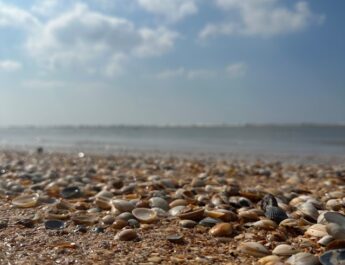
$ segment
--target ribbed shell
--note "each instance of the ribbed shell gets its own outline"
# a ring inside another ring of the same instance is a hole
[[[270,219],[279,224],[282,221],[288,218],[287,213],[286,215],[285,211],[278,207],[274,206],[268,206],[267,208],[266,206],[265,216]]]

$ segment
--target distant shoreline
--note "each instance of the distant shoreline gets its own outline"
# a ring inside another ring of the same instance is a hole
[[[206,124],[199,123],[193,124],[96,124],[62,125],[0,125],[0,129],[16,129],[21,128],[36,129],[48,129],[52,128],[53,129],[60,128],[64,129],[69,128],[107,128],[187,128],[185,129],[192,128],[246,128],[250,127],[257,128],[276,128],[285,128],[308,127],[314,128],[313,127],[319,128],[326,127],[324,128],[335,127],[345,127],[345,122],[341,122],[337,123],[254,123],[232,124]]]

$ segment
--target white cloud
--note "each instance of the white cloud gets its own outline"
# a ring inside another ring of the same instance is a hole
[[[186,75],[186,70],[182,67],[175,69],[170,69],[159,72],[155,77],[158,79],[168,79],[173,78],[182,77]]]
[[[134,53],[140,57],[144,57],[155,56],[163,54],[172,49],[175,41],[179,34],[173,31],[171,31],[163,27],[157,29],[153,29],[145,28],[139,30],[139,35],[142,39],[142,43],[136,48]]]
[[[162,71],[154,76],[158,79],[167,79],[182,78],[191,80],[204,79],[208,79],[213,78],[217,75],[217,71],[209,69],[192,69],[188,70],[182,67],[175,69],[170,69]]]
[[[204,69],[196,69],[194,70],[190,70],[187,74],[187,78],[190,79],[194,80],[195,79],[208,79],[212,78],[216,76],[216,72],[212,70]]]
[[[164,28],[152,29],[148,28],[142,29],[138,29],[130,20],[107,15],[97,12],[91,10],[85,5],[78,4],[72,9],[50,20],[30,36],[27,42],[26,46],[31,55],[39,60],[51,69],[71,67],[74,69],[85,69],[92,72],[90,65],[98,65],[102,73],[108,76],[122,72],[121,66],[125,59],[136,56],[141,57],[156,56],[164,54],[173,48],[174,42],[178,35],[176,32]]]
[[[199,35],[202,38],[206,38],[219,35],[231,35],[235,34],[249,36],[271,36],[288,33],[296,32],[304,29],[312,24],[319,24],[323,22],[325,16],[315,14],[311,11],[307,2],[303,1],[298,1],[291,9],[280,4],[281,0],[216,0],[216,5],[224,11],[229,13],[229,17],[234,17],[234,13],[239,15],[239,20],[229,20],[224,22],[207,24]]]
[[[242,62],[237,62],[239,63],[234,63],[227,66],[225,70],[226,74],[229,78],[240,78],[245,76],[247,72],[247,66],[246,64]]]
[[[188,16],[198,13],[198,9],[195,0],[138,0],[138,4],[147,11],[152,13],[163,17],[170,22],[176,22],[181,20]]]
[[[9,60],[2,60],[4,61],[0,61],[0,71],[3,71],[12,72],[20,70],[22,68],[22,64],[20,62]]]
[[[35,27],[40,25],[39,21],[32,15],[28,12],[24,10],[18,8],[14,6],[8,5],[5,4],[0,2],[0,27],[11,27],[24,28],[28,28]]]
[[[32,12],[43,16],[49,16],[53,13],[54,13],[57,8],[57,6],[63,1],[61,0],[38,0],[31,8]]]

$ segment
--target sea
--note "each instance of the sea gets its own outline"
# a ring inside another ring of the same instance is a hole
[[[239,126],[73,126],[39,127],[0,127],[0,148],[4,150],[32,150],[38,147],[42,147],[46,150],[53,151],[68,151],[101,153],[146,152],[160,153],[209,154],[216,154],[261,157],[259,156],[299,156],[320,157],[324,156],[341,158],[345,157],[345,126],[339,125],[243,125]]]

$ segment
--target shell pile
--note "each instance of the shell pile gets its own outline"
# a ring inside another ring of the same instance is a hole
[[[16,260],[18,264],[48,263],[53,262],[64,264],[86,264],[87,259],[96,263],[117,258],[112,264],[176,264],[188,260],[189,264],[303,264],[307,265],[320,264],[328,265],[345,264],[345,165],[298,164],[228,161],[219,159],[133,156],[100,156],[65,154],[2,152],[0,156],[0,202],[1,206],[0,235],[0,264],[6,264]]]

